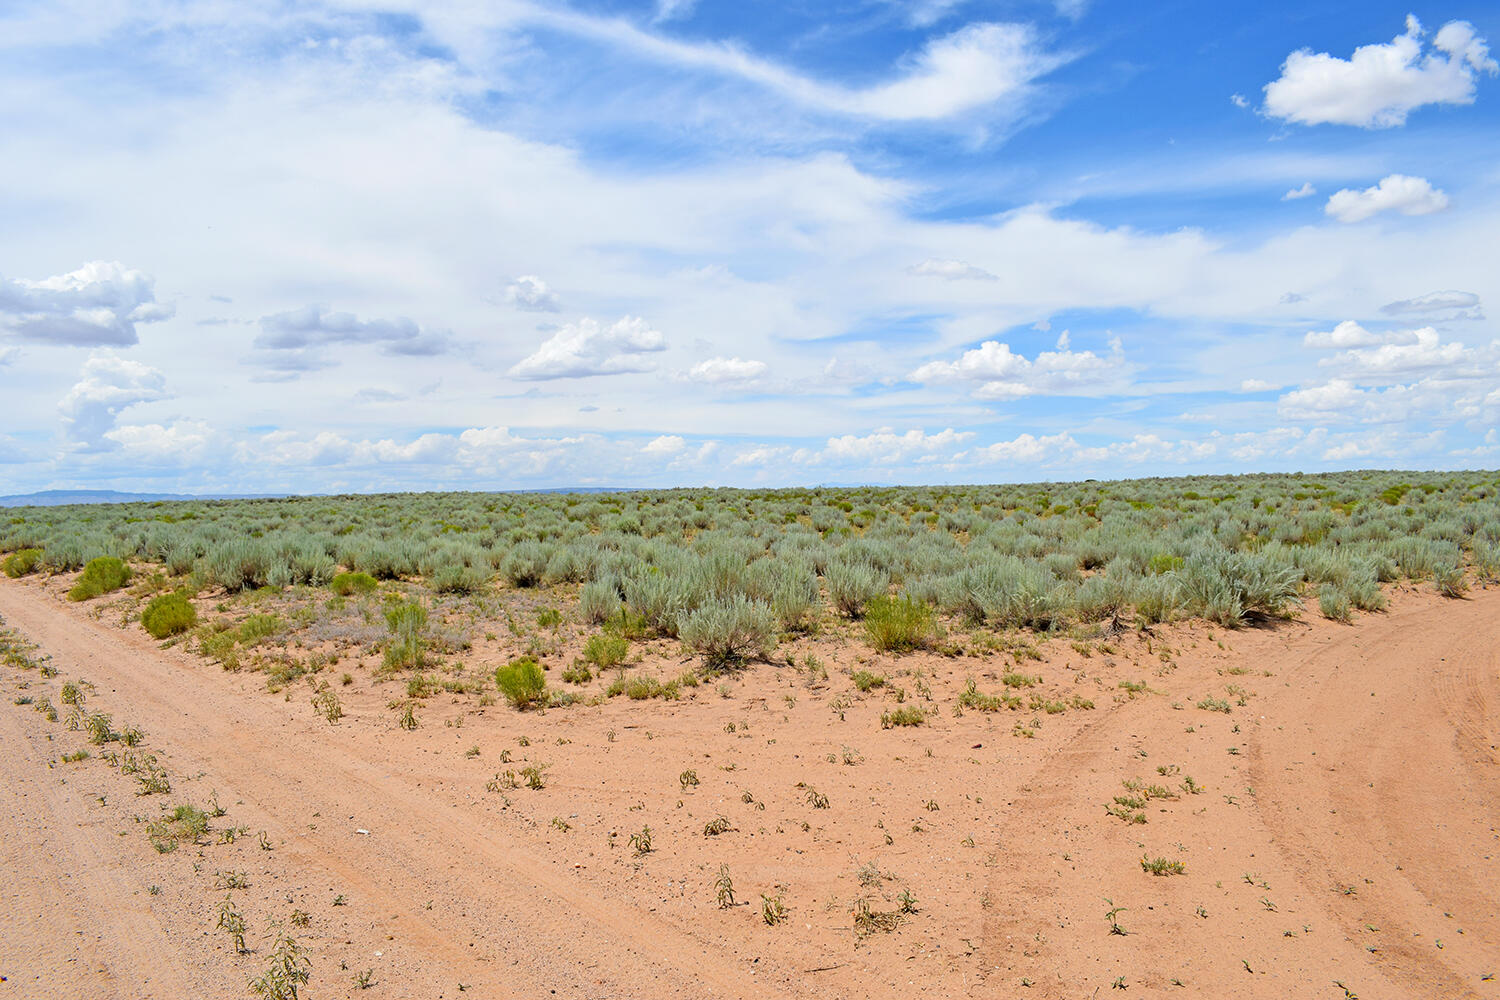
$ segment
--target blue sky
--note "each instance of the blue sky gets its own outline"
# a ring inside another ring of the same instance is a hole
[[[1493,245],[1500,222],[1500,73],[1488,39],[1500,34],[1494,5],[850,1],[738,4],[696,0],[459,3],[19,2],[0,4],[0,391],[0,493],[59,487],[241,492],[642,485],[972,482],[1347,468],[1500,467],[1500,342],[1487,312],[1500,297]]]

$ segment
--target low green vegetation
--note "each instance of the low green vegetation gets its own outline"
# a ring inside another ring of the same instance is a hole
[[[25,548],[14,552],[4,558],[0,563],[0,571],[4,572],[6,576],[14,579],[30,574],[38,568],[43,554],[41,549],[35,548]]]
[[[150,601],[142,612],[141,619],[143,626],[149,634],[158,639],[165,639],[192,629],[197,623],[197,614],[193,605],[186,595],[179,593],[158,595]]]
[[[546,696],[546,679],[544,671],[535,659],[526,657],[498,667],[495,676],[498,688],[510,703],[518,709],[525,710],[545,704]]]
[[[102,556],[90,560],[74,585],[68,592],[69,599],[75,601],[88,600],[119,589],[130,579],[130,570],[121,559],[111,556]]]

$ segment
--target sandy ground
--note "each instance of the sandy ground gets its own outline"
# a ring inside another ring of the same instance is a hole
[[[616,700],[534,714],[442,694],[420,704],[418,729],[402,731],[386,704],[401,692],[362,673],[343,693],[346,717],[332,726],[312,711],[306,686],[268,695],[263,674],[232,674],[31,580],[0,580],[0,617],[40,648],[58,675],[0,665],[0,812],[7,817],[0,849],[0,997],[239,997],[267,962],[266,921],[307,915],[295,932],[312,962],[304,997],[1091,997],[1097,995],[1255,997],[1500,997],[1500,713],[1500,589],[1453,601],[1410,589],[1393,595],[1392,610],[1344,626],[1315,619],[1229,632],[1197,625],[1121,637],[1107,651],[1054,640],[1021,666],[1048,700],[1090,698],[1093,710],[953,712],[967,678],[996,694],[1009,657],[882,656],[836,637],[809,646],[829,667],[826,681],[783,665],[756,664],[721,687],[701,685],[680,702]],[[87,740],[15,700],[58,696],[66,680],[87,682],[87,710],[142,729],[174,787],[148,797],[95,746],[89,760],[61,761]],[[158,855],[143,825],[179,801],[224,809],[200,842]],[[1162,787],[1131,822],[1105,812],[1128,780]],[[932,712],[920,727],[881,729],[898,687]],[[215,926],[217,905],[228,896],[251,925],[243,956]],[[850,669],[887,674],[888,688],[858,693]],[[506,787],[528,765],[543,768],[544,788]],[[713,884],[727,864],[736,902],[721,908]],[[1182,874],[1149,875],[1142,858],[1182,862]],[[782,899],[786,919],[767,925],[761,896]],[[854,913],[862,901],[881,926],[857,934]],[[630,839],[649,825],[653,850],[638,854]],[[722,816],[730,829],[709,837],[704,826]]]

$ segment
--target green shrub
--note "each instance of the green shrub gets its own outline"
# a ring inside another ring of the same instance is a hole
[[[545,701],[546,689],[546,679],[542,667],[532,657],[524,657],[496,669],[496,685],[515,708],[523,710],[537,706]]]
[[[385,651],[384,660],[386,667],[397,669],[408,667],[418,668],[422,666],[424,659],[423,633],[428,619],[427,608],[415,602],[406,602],[387,609],[385,613],[388,629],[393,637]]]
[[[448,565],[437,570],[433,575],[430,582],[434,591],[438,593],[453,593],[467,595],[478,593],[484,590],[487,580],[486,576],[476,569],[461,565]]]
[[[620,612],[622,608],[620,597],[613,584],[599,581],[584,584],[580,589],[579,598],[579,610],[584,619],[591,624],[601,624]]]
[[[10,578],[18,578],[32,573],[40,562],[43,554],[41,549],[35,548],[27,548],[15,552],[8,556],[0,565],[0,569]]]
[[[197,622],[196,610],[186,596],[180,593],[171,593],[155,597],[148,603],[141,616],[142,623],[148,633],[157,639],[164,639],[181,633],[195,626]]]
[[[871,643],[876,650],[902,652],[925,647],[933,636],[935,625],[932,609],[924,603],[907,596],[895,597],[880,595],[869,600],[865,607],[864,625]]]
[[[584,660],[601,670],[619,665],[625,660],[629,647],[629,641],[622,636],[603,633],[591,636],[585,643],[583,652]]]
[[[885,676],[861,670],[853,673],[851,679],[859,691],[866,693],[873,689],[884,686],[887,682]]]
[[[348,572],[335,575],[329,585],[332,591],[341,596],[350,596],[356,593],[364,594],[374,591],[378,586],[378,582],[371,576],[362,572]]]
[[[116,590],[123,586],[130,578],[130,570],[121,559],[114,557],[99,557],[89,561],[74,586],[68,593],[69,599],[75,601],[87,600]]]

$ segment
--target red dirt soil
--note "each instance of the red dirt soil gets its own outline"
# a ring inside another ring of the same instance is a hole
[[[311,711],[305,687],[270,696],[257,673],[232,674],[30,580],[0,582],[0,615],[60,673],[0,666],[0,811],[9,818],[0,846],[0,997],[239,997],[267,963],[266,922],[303,910],[312,974],[303,996],[476,997],[1080,997],[1097,995],[1255,997],[1500,997],[1500,733],[1500,589],[1453,601],[1410,589],[1392,595],[1392,610],[1344,626],[1316,619],[1229,632],[1200,624],[1126,635],[1091,655],[1058,639],[1023,666],[1050,700],[1087,696],[1097,707],[1041,716],[1031,739],[1016,734],[1033,712],[953,712],[967,677],[996,694],[1009,660],[879,655],[837,638],[805,644],[830,667],[822,682],[781,665],[755,664],[720,691],[706,684],[678,702],[615,700],[534,714],[442,694],[420,705],[418,730],[398,729],[384,689],[364,674],[341,692],[347,715],[333,726]],[[103,760],[114,744],[75,764],[60,759],[87,741],[15,700],[58,696],[63,681],[89,682],[86,709],[140,728],[174,784],[169,795],[138,797],[136,781]],[[214,802],[226,811],[198,843],[158,855],[143,829],[167,805]],[[865,668],[932,691],[925,724],[882,730],[892,693],[855,691],[847,670]],[[1132,778],[1174,793],[1149,799],[1135,824],[1104,811]],[[250,923],[249,954],[238,955],[214,920],[227,894]],[[544,765],[545,788],[485,788],[493,776]],[[722,864],[732,872],[737,904],[721,909],[713,886]],[[856,899],[894,927],[856,934]],[[761,918],[761,895],[783,898],[787,918],[773,927]],[[1181,861],[1183,874],[1149,875],[1141,860]],[[629,839],[647,825],[655,849],[638,856]],[[220,889],[227,873],[244,873],[248,888]],[[703,826],[721,816],[731,829],[708,837]],[[901,914],[901,890],[915,895],[915,912]],[[1196,706],[1223,698],[1229,713]]]

